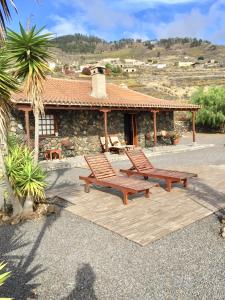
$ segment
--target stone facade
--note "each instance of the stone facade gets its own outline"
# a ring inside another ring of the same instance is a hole
[[[142,147],[148,147],[146,148],[153,146],[153,114],[148,112],[142,112],[137,115],[138,136],[139,144]],[[173,131],[174,129],[174,123],[173,112],[161,112],[157,113],[157,131],[159,132],[163,130],[169,131]],[[159,139],[158,143],[162,142],[163,144],[163,141]]]
[[[62,111],[50,111],[57,116],[58,130],[58,136],[46,137],[40,137],[40,151],[42,155],[45,149],[62,147],[63,156],[74,156],[89,153],[101,152],[101,148],[99,138],[100,136],[104,136],[104,121],[102,112],[96,111],[60,110]],[[137,125],[139,146],[144,147],[148,147],[152,146],[153,132],[153,115],[149,112],[139,112],[137,115]],[[120,111],[113,111],[108,113],[108,135],[116,135],[123,142],[125,138],[124,135],[124,112]],[[173,112],[159,112],[157,115],[157,131],[166,130],[174,130]],[[11,131],[17,134],[24,134],[23,128],[25,128],[24,119],[24,114],[20,112],[14,112],[13,115],[11,125]],[[30,132],[32,140],[34,136],[34,119],[32,113],[30,113]]]

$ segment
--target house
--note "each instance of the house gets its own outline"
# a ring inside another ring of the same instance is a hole
[[[195,140],[195,129],[194,125],[195,113],[200,107],[189,103],[159,99],[134,91],[126,87],[117,85],[110,83],[106,83],[105,68],[101,66],[96,66],[91,69],[91,80],[76,80],[49,78],[44,83],[44,89],[42,97],[45,108],[45,115],[40,117],[39,132],[40,142],[43,147],[49,148],[54,147],[57,143],[61,143],[67,139],[73,146],[72,155],[97,152],[101,150],[99,140],[100,136],[116,135],[128,144],[144,147],[148,145],[150,135],[154,140],[155,146],[157,142],[157,132],[161,130],[174,130],[173,116],[175,111],[188,111],[192,112],[193,118],[193,140]],[[13,112],[13,131],[26,133],[28,141],[34,139],[34,120],[31,105],[24,92],[20,92],[13,95],[12,101],[14,102],[17,109]]]
[[[157,69],[163,69],[167,67],[167,64],[157,64],[156,68],[157,66]]]
[[[54,71],[56,67],[56,63],[54,62],[49,62],[48,65],[51,70]]]
[[[130,67],[134,66],[139,67],[145,65],[145,62],[140,61],[135,59],[124,59],[125,65],[126,67]]]
[[[124,59],[125,65],[127,65],[131,66],[135,65],[136,61],[136,59]]]
[[[190,67],[194,65],[194,62],[188,61],[183,62],[179,61],[178,64],[179,67]]]

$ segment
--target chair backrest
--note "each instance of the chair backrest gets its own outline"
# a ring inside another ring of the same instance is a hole
[[[121,144],[118,137],[116,136],[110,136],[110,140],[112,145],[115,146],[121,147]]]
[[[104,151],[105,149],[105,137],[100,137],[100,142],[103,148]],[[108,136],[108,147],[112,147],[111,141],[110,140]]]
[[[94,155],[88,155],[84,156],[85,159],[88,165],[91,170],[92,174],[99,180],[105,179],[107,178],[116,176],[116,173],[111,164],[105,155],[106,154],[96,154]]]
[[[164,137],[168,136],[168,132],[166,130],[162,130],[161,132],[161,136]]]
[[[126,153],[133,165],[137,170],[137,171],[142,172],[149,170],[154,168],[152,164],[150,163],[149,159],[145,156],[144,152],[140,149],[136,149],[132,150],[127,150],[125,151]]]

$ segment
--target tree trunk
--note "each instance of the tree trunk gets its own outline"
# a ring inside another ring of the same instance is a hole
[[[34,156],[34,161],[36,165],[38,163],[39,153],[39,112],[37,108],[34,109],[35,126],[35,138],[34,145],[35,149]]]
[[[33,208],[34,206],[34,202],[32,197],[28,194],[25,200],[23,208],[23,214],[26,215],[32,214],[34,212]]]
[[[13,216],[14,216],[21,213],[22,211],[22,206],[18,198],[16,198],[13,192],[13,189],[9,181],[6,171],[3,155],[2,150],[0,150],[0,167],[2,170],[4,180],[8,194],[8,196],[12,204],[13,208]]]

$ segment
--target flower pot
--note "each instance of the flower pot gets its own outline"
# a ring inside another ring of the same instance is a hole
[[[177,139],[173,139],[172,144],[174,145],[178,145],[179,143],[179,138],[175,138]]]

